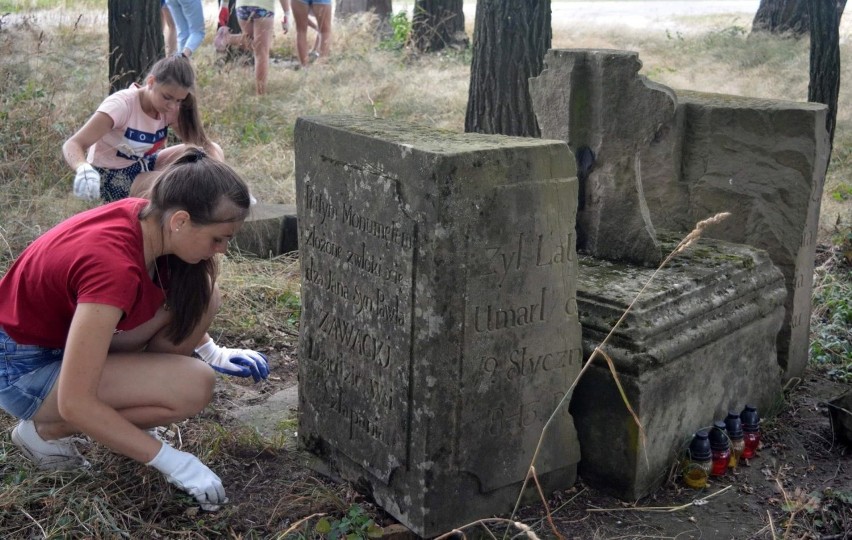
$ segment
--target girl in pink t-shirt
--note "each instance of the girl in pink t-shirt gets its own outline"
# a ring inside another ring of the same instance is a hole
[[[63,153],[67,163],[75,170],[74,195],[86,200],[103,199],[108,202],[131,196],[145,196],[157,175],[186,149],[184,144],[165,147],[169,127],[173,128],[183,142],[203,147],[210,156],[221,161],[224,157],[221,147],[207,138],[200,120],[195,95],[195,74],[190,60],[182,55],[165,57],[154,65],[142,86],[134,85],[109,96],[80,130],[70,137],[63,145]]]

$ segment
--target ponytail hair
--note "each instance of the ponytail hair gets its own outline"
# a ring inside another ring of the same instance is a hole
[[[182,142],[204,147],[210,142],[203,128],[198,110],[195,84],[196,80],[195,71],[189,58],[181,54],[167,56],[161,59],[152,66],[149,74],[157,83],[174,85],[187,90],[188,94],[181,104],[178,114],[178,122],[174,127],[175,131]]]
[[[250,206],[249,187],[231,167],[210,157],[200,148],[190,147],[157,178],[151,191],[149,203],[140,211],[139,219],[155,216],[165,228],[168,217],[175,211],[183,210],[188,213],[193,224],[201,226],[219,223],[240,222],[247,217]],[[192,265],[172,254],[165,257],[168,270],[168,287],[166,303],[173,314],[172,320],[165,333],[166,337],[178,344],[188,337],[201,321],[211,300],[218,269],[215,257]]]

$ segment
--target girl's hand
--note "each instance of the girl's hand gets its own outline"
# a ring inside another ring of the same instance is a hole
[[[100,198],[100,174],[88,163],[82,163],[76,169],[76,173],[73,186],[73,194],[79,198],[88,201],[96,200]]]
[[[232,376],[245,377],[252,377],[256,383],[269,376],[268,361],[264,355],[255,351],[246,349],[234,349],[218,346],[211,340],[197,348],[195,352],[216,371]]]
[[[288,15],[287,13],[284,13],[281,21],[283,34],[287,34],[289,30]]]
[[[191,454],[176,450],[164,442],[159,452],[147,465],[151,466],[162,472],[168,481],[194,497],[200,504],[202,509],[208,511],[215,511],[219,509],[218,505],[228,502],[221,479],[195,456]]]

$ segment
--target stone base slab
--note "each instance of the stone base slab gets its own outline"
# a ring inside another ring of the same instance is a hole
[[[724,417],[728,410],[740,411],[747,402],[765,410],[781,394],[781,372],[776,360],[776,338],[784,316],[785,278],[761,249],[703,239],[661,270],[603,349],[612,360],[629,401],[644,427],[645,441],[623,402],[604,357],[599,356],[578,384],[570,405],[581,446],[580,476],[590,485],[629,500],[635,500],[657,489],[694,432]],[[654,271],[582,257],[579,261],[578,308],[583,329],[584,353],[588,359]],[[673,250],[674,239],[663,240],[664,249]]]
[[[297,210],[295,205],[263,203],[259,202],[252,206],[248,217],[237,235],[231,242],[231,249],[238,249],[241,253],[254,255],[259,257],[270,258],[298,250],[297,219]]]

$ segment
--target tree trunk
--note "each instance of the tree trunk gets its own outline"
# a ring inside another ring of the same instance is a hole
[[[809,0],[761,0],[752,24],[752,32],[758,32],[763,31],[775,34],[788,33],[797,37],[803,36],[809,32],[809,17],[807,4]]]
[[[551,45],[551,17],[550,0],[478,0],[476,10],[470,83],[464,131],[521,136],[538,137],[540,133],[529,92],[528,79],[539,75],[543,68],[544,55]]]
[[[152,65],[164,55],[164,39],[161,18],[161,3],[157,0],[108,0],[109,66],[110,93],[127,88],[132,82],[141,82]]]
[[[839,26],[846,0],[808,0],[808,10],[811,22],[810,39],[810,62],[808,96],[808,101],[828,105],[826,124],[829,135],[830,150],[833,146],[833,140],[835,131],[840,80],[840,66]]]
[[[422,52],[433,52],[441,50],[447,47],[465,49],[468,45],[468,39],[465,33],[465,22],[463,8],[463,0],[416,0],[414,6],[414,13],[412,23],[412,36],[415,47]]]

